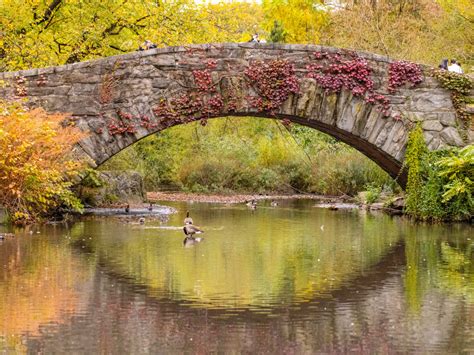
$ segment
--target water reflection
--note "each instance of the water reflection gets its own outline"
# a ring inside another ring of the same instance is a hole
[[[115,219],[87,221],[75,224],[71,230],[45,230],[40,238],[25,236],[0,246],[0,260],[16,260],[16,266],[0,274],[0,296],[8,301],[0,311],[0,349],[13,349],[18,346],[10,339],[17,339],[23,350],[48,352],[111,352],[115,353],[174,352],[288,352],[292,353],[339,352],[381,353],[394,352],[472,352],[474,348],[474,281],[472,228],[466,225],[442,226],[415,226],[401,220],[340,211],[312,209],[310,202],[296,201],[274,208],[225,208],[204,204],[174,204],[182,213],[173,216],[167,224],[149,221],[143,226],[120,223]],[[187,209],[191,209],[194,221],[206,229],[205,240],[192,248],[182,248],[184,235],[179,227]],[[56,302],[44,307],[31,294],[32,290],[53,295]],[[38,288],[37,283],[46,271],[48,277],[43,283],[47,288]],[[25,288],[30,289],[21,302],[15,302]],[[7,317],[12,320],[15,327],[6,322]],[[41,314],[33,318],[27,314]],[[18,253],[29,256],[15,257]]]
[[[3,242],[0,246],[0,309],[0,350],[3,346],[16,351],[24,350],[20,335],[38,336],[41,332],[41,327],[45,324],[59,321],[71,314],[79,312],[86,305],[81,303],[81,291],[90,280],[92,268],[84,261],[82,255],[76,255],[68,245],[60,241],[61,229],[51,228],[46,231],[48,237],[44,238],[38,230],[33,235],[28,234]]]

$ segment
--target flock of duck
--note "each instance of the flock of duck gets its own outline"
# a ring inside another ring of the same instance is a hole
[[[250,209],[255,210],[257,207],[257,201],[253,199],[253,200],[246,202],[246,204]],[[272,200],[270,204],[271,207],[276,207],[278,206],[278,202],[274,200]]]

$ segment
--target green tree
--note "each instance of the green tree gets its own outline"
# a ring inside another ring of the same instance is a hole
[[[269,41],[273,43],[285,43],[286,37],[286,33],[280,21],[276,20],[275,20],[269,36]]]
[[[319,43],[322,29],[327,20],[327,11],[315,5],[320,4],[320,1],[306,0],[265,0],[262,2],[265,18],[263,26],[266,31],[271,32],[276,20],[285,30],[285,38],[288,43],[308,43],[315,44]]]

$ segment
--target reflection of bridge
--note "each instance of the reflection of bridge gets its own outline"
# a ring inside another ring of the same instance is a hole
[[[172,126],[191,121],[223,116],[257,116],[285,119],[323,131],[353,146],[373,160],[395,178],[399,173],[404,155],[408,131],[408,119],[422,119],[426,140],[431,150],[450,145],[465,145],[457,129],[458,124],[449,93],[425,72],[424,81],[412,89],[405,84],[388,94],[389,69],[391,61],[385,57],[316,46],[295,45],[258,44],[244,43],[162,48],[65,66],[11,73],[0,73],[0,80],[6,81],[8,85],[0,89],[0,95],[6,97],[27,95],[32,105],[42,106],[50,111],[71,112],[77,120],[79,126],[92,134],[80,143],[78,154],[91,159],[91,165],[98,165],[139,139]],[[345,82],[345,88],[338,87],[339,79]],[[330,64],[339,65],[338,69],[329,69]]]
[[[410,349],[426,349],[434,348],[442,352],[463,350],[463,339],[452,337],[456,317],[463,317],[463,303],[459,301],[457,307],[447,306],[442,295],[431,291],[426,297],[431,305],[422,310],[418,320],[409,319],[403,288],[403,269],[405,265],[404,245],[399,243],[377,263],[344,287],[329,294],[326,298],[278,308],[271,312],[279,317],[262,316],[247,310],[231,316],[225,310],[193,308],[179,302],[166,299],[156,299],[145,286],[136,284],[130,279],[112,271],[104,263],[97,267],[88,310],[81,315],[72,318],[69,324],[54,326],[54,333],[48,333],[46,325],[44,337],[30,339],[27,345],[29,351],[58,352],[79,350],[85,353],[129,353],[198,352],[252,351],[309,353],[324,352],[406,352]],[[433,332],[433,324],[436,324],[436,336],[427,336]],[[77,342],[82,337],[96,341]],[[235,327],[245,322],[245,327]]]

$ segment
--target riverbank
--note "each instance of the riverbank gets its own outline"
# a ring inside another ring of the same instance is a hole
[[[355,202],[355,198],[348,196],[330,196],[311,194],[271,195],[249,194],[224,195],[208,194],[184,193],[182,192],[147,192],[147,200],[151,202],[162,201],[179,201],[229,204],[244,203],[253,200],[277,200],[300,199],[309,199],[327,203]]]
[[[331,196],[312,194],[270,195],[248,194],[227,195],[201,194],[177,192],[147,192],[147,201],[154,202],[162,201],[183,202],[217,203],[226,204],[232,204],[245,203],[253,200],[257,201],[270,200],[286,200],[303,199],[315,201],[315,207],[326,208],[333,210],[359,208],[374,211],[380,211],[392,215],[403,215],[403,199],[398,198],[388,205],[383,202],[367,203],[363,203],[357,198],[345,195],[339,196]]]

